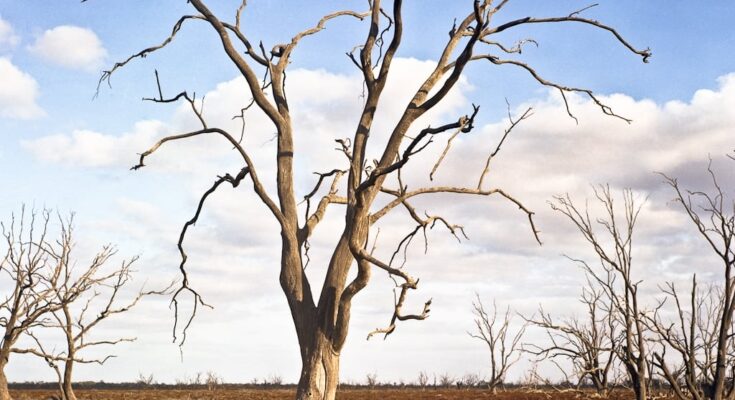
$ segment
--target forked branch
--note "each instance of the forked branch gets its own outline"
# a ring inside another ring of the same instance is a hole
[[[102,83],[107,82],[110,86],[110,80],[113,73],[120,68],[123,67],[136,58],[145,58],[150,54],[165,47],[172,42],[186,20],[195,19],[201,19],[202,16],[190,15],[183,16],[175,23],[170,35],[159,44],[144,49],[130,56],[125,60],[115,63],[111,69],[103,71],[103,72],[98,82],[97,89],[95,96],[99,94],[99,90]]]
[[[445,186],[432,187],[422,188],[407,192],[401,195],[387,204],[382,208],[371,215],[371,224],[376,222],[394,208],[410,198],[426,194],[439,193],[467,194],[472,195],[488,196],[496,194],[508,200],[515,205],[526,214],[535,239],[540,244],[542,243],[539,236],[540,232],[536,227],[533,218],[535,213],[529,210],[525,205],[502,189],[498,188],[485,190],[480,190],[472,188],[453,187]]]
[[[170,141],[180,140],[208,134],[215,134],[220,135],[226,139],[238,152],[243,159],[248,170],[248,174],[252,181],[255,192],[271,211],[279,222],[283,224],[283,215],[280,210],[267,193],[264,187],[260,181],[255,171],[252,160],[238,141],[230,133],[218,128],[207,128],[199,130],[176,135],[167,136],[161,139],[150,148],[140,155],[138,164],[134,165],[130,170],[137,170],[145,166],[145,159],[156,151],[162,145]]]
[[[188,257],[184,249],[183,243],[189,228],[197,222],[202,211],[205,202],[210,195],[215,192],[220,185],[224,183],[229,183],[235,189],[240,183],[250,172],[249,167],[244,167],[237,175],[233,177],[229,173],[219,177],[210,188],[202,196],[193,217],[183,225],[177,244],[181,259],[179,267],[182,277],[181,286],[174,293],[172,299],[172,304],[174,308],[175,318],[173,329],[173,342],[178,341],[177,328],[179,324],[179,301],[178,296],[187,292],[193,296],[193,304],[191,313],[182,330],[182,337],[179,345],[183,346],[186,339],[187,331],[196,315],[198,307],[201,306],[212,308],[209,304],[205,303],[201,295],[194,289],[190,286],[187,272],[185,265]]]
[[[482,37],[485,38],[491,35],[499,33],[518,26],[529,24],[559,23],[562,22],[572,22],[586,24],[606,31],[612,34],[619,43],[635,54],[640,56],[643,62],[647,63],[652,55],[651,49],[647,48],[640,51],[631,44],[615,29],[598,21],[591,19],[579,17],[580,13],[590,8],[589,6],[562,17],[540,18],[526,17],[507,22],[494,28],[488,28],[482,32]]]

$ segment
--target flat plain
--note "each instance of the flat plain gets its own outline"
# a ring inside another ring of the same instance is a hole
[[[590,391],[525,390],[515,390],[500,391],[493,395],[489,390],[477,389],[427,389],[413,388],[391,389],[368,389],[346,389],[338,391],[337,398],[341,400],[433,400],[437,399],[448,400],[456,399],[461,400],[483,399],[492,400],[561,400],[584,399],[622,400],[635,398],[632,392],[621,390],[613,391],[610,396],[603,398]],[[294,398],[295,389],[218,389],[214,390],[198,389],[137,389],[133,390],[111,389],[80,389],[75,392],[80,400],[270,400],[290,400]],[[11,390],[11,394],[15,400],[42,400],[55,399],[53,390]],[[659,399],[668,399],[664,393]]]

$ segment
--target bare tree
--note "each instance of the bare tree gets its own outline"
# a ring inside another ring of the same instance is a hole
[[[448,373],[444,373],[439,376],[439,382],[440,386],[446,388],[451,387],[452,383],[454,382],[454,378],[450,375]]]
[[[509,331],[513,320],[510,308],[506,308],[505,312],[498,319],[498,310],[495,300],[489,314],[485,309],[479,296],[476,294],[476,299],[473,303],[473,312],[475,316],[475,330],[467,333],[472,337],[483,341],[488,347],[490,358],[490,374],[487,384],[494,394],[499,386],[503,384],[508,370],[512,365],[520,359],[521,352],[519,346],[528,324],[524,323],[514,334]]]
[[[267,385],[280,386],[283,384],[283,378],[280,374],[276,373],[271,373],[268,377],[264,379],[264,383]]]
[[[205,378],[205,384],[208,391],[213,391],[220,387],[225,382],[222,378],[213,371],[207,371]]]
[[[498,36],[531,25],[566,22],[577,23],[610,33],[615,40],[645,61],[651,56],[650,50],[637,50],[612,27],[580,15],[590,7],[556,17],[524,17],[501,21],[503,10],[510,0],[475,0],[465,16],[452,25],[447,40],[437,53],[438,63],[406,105],[386,141],[378,146],[380,153],[372,163],[368,150],[374,120],[395,57],[401,46],[404,31],[403,0],[395,0],[386,8],[380,0],[371,0],[365,12],[342,10],[325,15],[314,26],[295,34],[289,42],[275,45],[269,52],[241,30],[241,16],[246,10],[246,1],[241,2],[232,24],[212,13],[203,0],[189,0],[195,12],[181,17],[175,24],[170,35],[159,44],[147,48],[116,64],[102,75],[100,83],[110,80],[111,75],[130,62],[160,50],[172,42],[185,24],[199,21],[208,24],[221,42],[223,50],[247,83],[252,99],[237,117],[245,121],[252,106],[266,115],[276,130],[274,156],[276,160],[275,193],[269,191],[251,157],[252,150],[243,145],[236,134],[208,124],[200,103],[186,92],[166,98],[158,81],[157,97],[147,99],[160,104],[186,100],[201,125],[200,129],[165,137],[141,154],[139,162],[133,169],[143,168],[147,158],[167,143],[205,135],[221,136],[242,158],[243,166],[237,173],[221,175],[201,198],[193,218],[184,225],[178,242],[181,258],[182,286],[173,296],[177,317],[182,296],[193,297],[193,312],[182,325],[188,327],[198,307],[207,306],[202,297],[191,285],[185,267],[187,258],[183,245],[187,229],[197,221],[208,197],[225,183],[236,188],[246,179],[281,229],[280,283],[289,305],[301,352],[302,368],[296,398],[301,399],[333,399],[338,382],[339,355],[347,337],[352,299],[369,283],[371,268],[378,268],[396,279],[398,293],[389,325],[372,333],[388,335],[394,331],[398,321],[426,319],[429,315],[430,301],[418,313],[407,313],[403,309],[408,292],[417,289],[419,280],[400,268],[370,252],[367,246],[370,228],[397,207],[405,208],[417,226],[398,246],[406,245],[418,233],[439,225],[460,238],[463,230],[440,216],[418,212],[412,203],[415,199],[433,194],[456,194],[503,197],[519,208],[530,220],[534,236],[538,239],[531,212],[519,201],[501,189],[483,185],[491,161],[514,126],[529,115],[530,111],[511,121],[511,126],[486,159],[476,187],[431,186],[408,189],[400,177],[411,159],[432,143],[439,135],[452,132],[456,135],[472,131],[479,107],[451,122],[413,132],[416,121],[443,101],[470,63],[482,62],[519,68],[540,84],[560,91],[565,100],[568,93],[577,93],[589,98],[606,114],[619,117],[589,90],[559,84],[546,79],[529,64],[506,55],[520,55],[523,44],[536,42],[526,40],[511,46],[500,42]],[[292,124],[291,109],[286,92],[286,72],[300,43],[321,31],[335,18],[368,19],[369,25],[364,40],[347,55],[364,77],[365,99],[352,139],[335,138],[340,152],[346,156],[346,164],[320,174],[314,189],[304,196],[307,207],[303,216],[297,204],[294,177],[294,134],[304,134]],[[330,206],[343,204],[344,228],[330,259],[320,295],[315,297],[304,269],[309,240]],[[314,210],[310,206],[325,180],[331,180],[330,188],[319,200]],[[393,198],[388,203],[374,207],[377,195]],[[338,194],[340,180],[346,174],[346,194]],[[355,278],[347,281],[354,264],[357,270]],[[435,173],[443,155],[430,175]],[[444,156],[451,145],[448,140]],[[185,340],[185,328],[180,341]]]
[[[658,325],[658,331],[663,334],[663,339],[683,357],[687,370],[685,379],[694,379],[699,376],[704,382],[692,382],[694,386],[701,385],[702,398],[713,399],[729,399],[735,397],[734,376],[730,375],[735,367],[733,341],[733,314],[735,310],[735,223],[735,200],[728,198],[717,178],[710,159],[708,169],[712,187],[710,192],[688,190],[681,188],[677,180],[663,175],[676,194],[675,201],[680,204],[700,235],[715,254],[721,263],[724,276],[718,299],[697,297],[695,280],[690,298],[691,315],[687,318],[682,314],[683,310],[673,285],[669,286],[668,294],[676,301],[679,317],[679,333],[675,334],[664,326]],[[699,347],[704,353],[704,361],[709,363],[698,368],[696,360]],[[714,347],[714,354],[709,353]],[[662,369],[665,363],[661,362]]]
[[[420,371],[417,380],[417,384],[423,389],[425,389],[428,384],[429,380],[429,378],[428,374],[424,371]]]
[[[661,301],[653,314],[647,317],[647,323],[655,334],[652,340],[659,344],[658,351],[653,352],[653,363],[659,373],[667,382],[678,398],[699,400],[710,399],[716,375],[716,359],[718,347],[718,329],[722,316],[724,301],[723,292],[714,286],[710,285],[703,289],[697,286],[696,274],[692,279],[692,287],[688,299],[682,298],[673,283],[667,283],[662,290],[667,297]],[[672,300],[675,310],[675,316],[671,321],[662,317],[666,300]],[[733,367],[733,353],[732,340],[729,340],[726,364]],[[671,365],[671,357],[667,357],[667,349],[673,350],[677,364]]]
[[[573,259],[583,267],[591,279],[602,291],[606,297],[615,316],[621,320],[620,326],[622,337],[615,348],[618,356],[625,367],[638,400],[646,400],[648,385],[648,357],[646,349],[646,327],[643,320],[644,313],[639,302],[638,291],[639,281],[634,278],[632,271],[632,246],[634,229],[641,206],[637,204],[631,190],[623,190],[622,219],[617,213],[618,211],[608,185],[595,188],[595,196],[604,210],[604,216],[593,220],[590,216],[588,209],[581,210],[576,207],[568,195],[555,197],[555,201],[551,203],[552,209],[561,213],[571,220],[588,243],[592,246],[600,264],[598,268],[593,267],[584,260]],[[602,228],[604,236],[598,236],[597,226]]]
[[[377,374],[373,372],[374,373],[368,373],[366,376],[366,385],[371,389],[375,389],[375,388],[379,383],[378,379]]]
[[[6,274],[9,279],[9,291],[0,304],[0,326],[4,332],[0,344],[0,400],[9,400],[8,384],[4,371],[12,353],[28,353],[32,350],[17,347],[18,340],[35,328],[47,326],[50,322],[50,314],[60,309],[62,305],[54,295],[54,288],[58,283],[62,274],[62,268],[58,262],[59,258],[69,258],[68,250],[63,243],[63,239],[57,243],[48,236],[49,222],[51,214],[48,210],[43,210],[40,215],[33,211],[28,216],[24,207],[20,213],[19,217],[11,216],[9,224],[0,221],[0,228],[4,239],[5,253],[0,263],[0,273]],[[82,293],[77,286],[71,286],[68,300],[73,301]],[[88,268],[94,269],[101,260],[96,257]]]
[[[102,364],[113,355],[96,359],[80,358],[77,353],[84,349],[104,345],[112,345],[133,339],[127,338],[112,340],[88,340],[89,331],[110,316],[122,313],[133,307],[143,296],[164,293],[160,291],[140,292],[130,303],[122,307],[115,304],[119,291],[130,279],[130,266],[136,259],[123,262],[120,268],[104,275],[100,270],[115,253],[114,247],[104,246],[83,269],[75,269],[76,261],[73,256],[73,216],[66,220],[59,218],[60,232],[56,240],[49,239],[48,232],[51,213],[45,209],[40,216],[33,212],[29,222],[23,209],[19,221],[12,217],[10,226],[2,225],[3,234],[8,249],[0,268],[9,274],[15,287],[12,295],[7,296],[1,307],[6,314],[0,321],[6,332],[1,350],[6,364],[10,352],[35,355],[44,359],[57,374],[62,400],[75,400],[72,385],[72,375],[74,363],[95,363]],[[49,352],[37,335],[37,328],[60,328],[64,335],[66,349],[59,353]],[[102,297],[105,289],[109,289],[103,308],[90,318],[94,300]],[[36,347],[22,348],[15,345],[21,335],[26,335],[35,342]],[[83,300],[86,295],[86,300],[75,317],[72,306]],[[4,375],[0,375],[0,383],[5,384]],[[4,394],[0,386],[0,400]],[[63,370],[58,366],[63,363]]]
[[[457,387],[461,389],[462,388],[468,389],[473,388],[477,386],[481,383],[482,379],[478,373],[466,373],[462,378],[457,381]]]
[[[144,386],[151,386],[156,384],[156,382],[153,374],[151,372],[151,374],[147,376],[142,373],[139,372],[139,375],[137,381],[136,379],[136,384]]]
[[[60,381],[62,400],[76,400],[72,385],[74,365],[78,363],[87,364],[103,364],[115,355],[110,354],[95,358],[84,357],[79,354],[90,348],[104,346],[113,346],[120,343],[136,341],[133,337],[89,340],[90,332],[100,323],[110,317],[127,312],[137,305],[144,296],[169,294],[173,284],[162,290],[141,290],[126,303],[120,305],[119,296],[121,292],[131,281],[133,272],[131,267],[138,257],[122,262],[119,268],[103,274],[102,268],[116,252],[113,247],[107,246],[94,258],[93,267],[76,274],[69,258],[73,245],[71,220],[62,230],[62,237],[60,242],[65,249],[65,255],[55,260],[61,269],[60,278],[53,287],[55,300],[62,306],[51,314],[54,321],[45,326],[58,328],[63,332],[64,338],[65,350],[56,354],[46,351],[36,336],[30,333],[36,341],[38,348],[27,351],[44,358],[55,371]],[[79,307],[72,307],[83,300]],[[62,369],[58,364],[64,364]]]
[[[603,290],[596,288],[594,284],[588,280],[588,285],[583,290],[580,300],[586,308],[586,318],[581,320],[575,317],[560,322],[556,321],[540,306],[538,318],[526,319],[530,324],[545,329],[550,344],[542,346],[533,343],[525,344],[523,350],[540,358],[540,360],[549,359],[556,364],[564,372],[564,368],[557,364],[557,359],[565,359],[571,362],[577,381],[578,388],[587,377],[600,395],[605,395],[609,392],[609,374],[615,362],[615,349],[617,345],[617,321],[610,306],[603,301],[606,297]]]

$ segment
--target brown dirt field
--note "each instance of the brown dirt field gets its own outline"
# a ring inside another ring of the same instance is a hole
[[[418,400],[451,400],[455,399],[462,400],[482,399],[487,400],[547,400],[602,399],[591,392],[524,391],[520,390],[511,390],[498,393],[494,395],[486,390],[429,389],[425,390],[417,389],[347,389],[338,391],[338,400],[401,400],[405,399]],[[201,390],[179,390],[169,389],[147,390],[97,390],[88,389],[75,391],[80,400],[242,400],[290,400],[294,398],[295,391],[286,389],[221,389],[213,391]],[[49,390],[11,390],[12,397],[17,400],[45,400],[50,399],[54,392]],[[605,400],[624,400],[634,398],[630,392],[617,391]]]

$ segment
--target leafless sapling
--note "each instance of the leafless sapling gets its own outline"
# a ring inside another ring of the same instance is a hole
[[[490,359],[490,375],[487,382],[487,386],[494,394],[499,386],[503,385],[508,369],[521,358],[520,344],[527,325],[525,321],[513,334],[510,330],[514,318],[509,307],[499,315],[496,303],[493,301],[492,309],[488,312],[482,303],[480,297],[476,294],[476,299],[473,303],[473,312],[475,316],[475,330],[467,333],[472,337],[481,340],[487,345]]]

